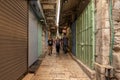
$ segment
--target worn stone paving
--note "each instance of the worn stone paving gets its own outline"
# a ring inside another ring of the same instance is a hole
[[[43,60],[41,64],[41,65],[36,73],[31,79],[32,80],[90,80],[88,76],[84,73],[77,63],[67,54],[68,55],[63,54],[63,52],[61,51],[59,56],[56,56],[55,51],[54,49],[52,56],[51,54],[51,56],[47,55],[46,56]]]

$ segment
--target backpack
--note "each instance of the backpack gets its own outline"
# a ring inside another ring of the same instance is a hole
[[[68,44],[68,38],[67,37],[63,37],[63,44],[67,46]]]
[[[60,46],[60,41],[58,39],[56,42],[56,46]]]
[[[48,44],[51,45],[53,45],[53,41],[52,40],[48,40]]]

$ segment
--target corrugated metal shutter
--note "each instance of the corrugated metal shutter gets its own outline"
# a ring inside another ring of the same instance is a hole
[[[29,68],[38,58],[38,22],[36,17],[33,12],[31,8],[29,10]]]
[[[23,0],[0,0],[0,80],[16,80],[22,76],[26,71],[27,73],[27,37],[28,39],[27,34],[27,1]]]

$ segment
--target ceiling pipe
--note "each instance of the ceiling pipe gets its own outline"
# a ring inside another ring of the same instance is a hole
[[[37,3],[41,12],[42,16],[43,16],[46,27],[48,27],[48,25],[46,21],[45,14],[44,16],[43,10],[41,4],[39,0],[37,0]]]

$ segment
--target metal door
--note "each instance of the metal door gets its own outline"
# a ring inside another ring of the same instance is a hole
[[[72,52],[75,57],[76,53],[76,22],[74,22],[71,27],[72,35]]]
[[[91,0],[87,7],[86,7],[78,19],[76,23],[76,39],[77,37],[76,41],[76,45],[77,43],[76,48],[77,54],[76,54],[79,59],[90,68],[93,69],[94,65],[93,67],[94,63],[94,61],[95,47],[94,49],[95,45],[94,28],[95,28],[94,23],[94,0]]]

